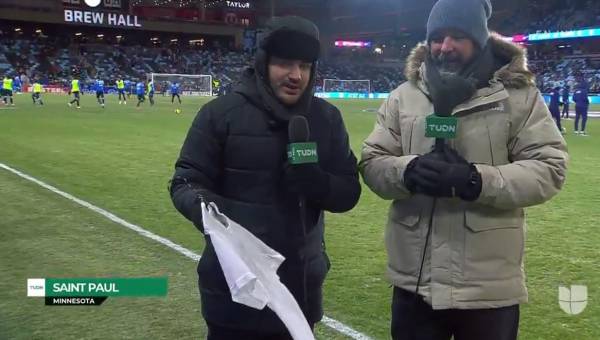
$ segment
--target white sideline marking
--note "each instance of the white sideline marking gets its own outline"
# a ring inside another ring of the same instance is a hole
[[[151,239],[166,246],[195,261],[199,260],[201,256],[194,252],[165,238],[155,234],[139,226],[126,221],[119,217],[109,212],[90,203],[58,189],[57,188],[35,178],[23,173],[0,162],[0,167],[18,176],[34,183],[44,188],[95,212],[105,217],[114,222],[132,230],[144,237]],[[324,315],[322,322],[327,326],[342,334],[356,340],[371,340],[371,338],[336,320],[328,317]]]
[[[363,334],[344,324],[334,319],[330,318],[323,314],[322,323],[331,328],[345,335],[357,340],[371,340],[371,338]]]

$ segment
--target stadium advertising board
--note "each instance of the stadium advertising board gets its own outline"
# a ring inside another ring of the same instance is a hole
[[[252,6],[250,2],[236,1],[225,1],[224,3],[225,7],[239,9],[250,9]]]
[[[124,14],[119,11],[127,7],[124,0],[63,0],[64,7],[64,22],[74,24],[83,24],[99,26],[139,28],[143,26],[137,15]]]
[[[528,35],[528,40],[531,41],[556,40],[557,39],[582,38],[596,37],[600,36],[600,28],[593,28],[591,29],[587,29],[571,31],[550,32],[544,33],[537,33]]]
[[[373,44],[369,41],[354,41],[336,40],[334,44],[337,47],[351,47],[366,48],[371,46]]]

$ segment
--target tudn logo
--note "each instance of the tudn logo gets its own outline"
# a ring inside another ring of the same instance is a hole
[[[569,288],[563,286],[559,286],[559,304],[561,309],[566,313],[570,315],[575,315],[579,314],[584,311],[587,305],[587,287],[582,285],[573,285]]]
[[[100,5],[101,1],[102,0],[84,0],[84,1],[88,6],[92,7],[96,7]]]

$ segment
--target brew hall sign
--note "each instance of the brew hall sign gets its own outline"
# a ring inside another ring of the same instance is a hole
[[[77,24],[83,24],[116,27],[121,27],[138,28],[143,27],[137,15],[122,14],[123,9],[128,12],[128,6],[125,5],[126,0],[62,0],[65,6],[64,13],[64,21],[68,23]]]

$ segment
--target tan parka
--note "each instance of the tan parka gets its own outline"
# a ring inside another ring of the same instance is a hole
[[[492,35],[490,42],[495,57],[506,62],[504,66],[496,71],[488,87],[479,89],[471,98],[454,109],[452,115],[458,118],[457,137],[447,143],[470,162],[475,164],[482,177],[482,193],[475,202],[466,202],[456,198],[437,198],[433,214],[431,237],[426,253],[420,292],[434,309],[464,309],[501,307],[527,302],[523,263],[525,232],[525,216],[523,208],[545,202],[559,192],[565,179],[567,156],[566,145],[534,83],[534,76],[527,68],[525,51],[518,46]],[[365,183],[380,197],[393,201],[390,207],[385,236],[388,259],[388,276],[395,286],[411,291],[415,289],[434,198],[420,194],[410,194],[403,182],[404,169],[413,158],[431,151],[435,140],[425,137],[425,117],[433,112],[424,78],[426,54],[430,52],[425,44],[419,44],[408,58],[405,72],[408,80],[392,92],[379,110],[374,130],[364,142],[360,167]]]

